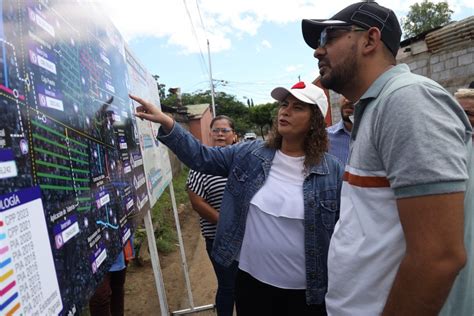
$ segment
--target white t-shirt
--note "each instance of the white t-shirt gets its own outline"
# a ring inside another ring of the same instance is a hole
[[[303,183],[304,179],[303,170],[304,157],[291,157],[277,151],[273,160],[269,175],[265,183],[251,200],[246,222],[246,227],[239,259],[239,268],[264,283],[281,288],[290,289],[306,289],[304,242],[304,214]]]

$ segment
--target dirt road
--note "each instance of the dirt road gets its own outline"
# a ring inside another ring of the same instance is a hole
[[[179,216],[188,267],[193,298],[195,307],[204,305],[213,304],[216,286],[216,279],[210,262],[206,252],[204,240],[200,233],[198,215],[187,206]],[[127,272],[125,295],[125,315],[161,315],[159,303],[151,262],[147,260],[142,266],[131,265]],[[169,312],[190,308],[187,291],[186,290],[180,252],[178,247],[175,252],[167,255],[160,255],[160,262],[162,270],[167,300],[169,307]],[[216,315],[213,311],[190,314],[191,315]]]

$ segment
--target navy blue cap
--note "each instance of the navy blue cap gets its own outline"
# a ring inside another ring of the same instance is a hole
[[[381,40],[392,53],[396,57],[399,48],[402,32],[397,17],[393,11],[380,5],[375,2],[359,2],[350,5],[339,12],[329,19],[304,19],[302,22],[302,29],[305,42],[314,49],[318,48],[320,35],[323,29],[329,26],[346,26],[355,25],[367,29],[371,27],[377,27],[381,32]]]

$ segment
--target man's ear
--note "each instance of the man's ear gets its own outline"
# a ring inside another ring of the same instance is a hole
[[[366,55],[368,54],[372,54],[376,49],[382,45],[384,45],[382,41],[381,40],[381,32],[378,28],[374,27],[370,27],[372,28],[369,28],[364,37],[364,44],[362,49],[362,53]]]

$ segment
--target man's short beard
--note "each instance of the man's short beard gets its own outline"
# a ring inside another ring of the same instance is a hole
[[[343,63],[339,64],[336,68],[331,68],[331,72],[329,76],[321,76],[321,83],[324,88],[330,89],[338,93],[342,93],[342,91],[347,91],[351,86],[353,81],[358,73],[358,67],[355,57],[357,53],[357,46],[354,44],[351,48],[351,52],[345,56],[347,56]]]

